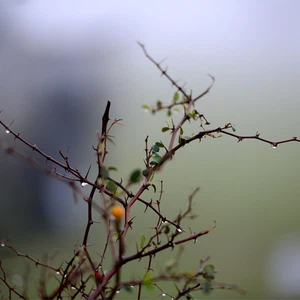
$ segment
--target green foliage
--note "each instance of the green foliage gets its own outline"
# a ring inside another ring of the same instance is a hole
[[[145,245],[146,239],[146,237],[143,233],[141,236],[140,249],[143,249]]]
[[[141,178],[142,173],[141,169],[136,169],[132,171],[129,177],[129,181],[130,183],[134,183],[138,182]]]
[[[173,98],[173,102],[176,103],[179,99],[179,93],[177,92],[175,92]]]
[[[144,276],[143,279],[143,286],[149,290],[154,290],[155,288],[155,287],[152,282],[152,271],[148,270],[147,271]]]
[[[106,188],[114,194],[117,194],[117,188],[118,188],[117,186],[113,181],[109,180],[106,186]]]
[[[172,128],[167,127],[163,127],[162,130],[162,132],[166,132],[170,130]]]

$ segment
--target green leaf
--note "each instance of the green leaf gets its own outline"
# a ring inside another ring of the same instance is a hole
[[[192,111],[187,115],[191,118],[195,118],[196,115],[196,111],[194,110]]]
[[[141,249],[143,249],[145,245],[146,237],[143,233],[141,236]]]
[[[132,171],[129,178],[130,183],[135,183],[139,181],[141,177],[142,172],[141,169],[136,169]]]
[[[181,136],[184,132],[182,127],[180,127],[180,134]]]
[[[167,116],[170,117],[172,116],[172,113],[170,109],[169,109],[167,113]]]
[[[158,153],[160,149],[158,145],[154,144],[156,145],[154,145],[151,147],[152,151],[156,153],[157,151]]]
[[[161,148],[164,148],[164,144],[161,142],[157,142],[154,144]],[[157,150],[157,152],[158,152],[158,151]]]
[[[208,280],[213,280],[215,277],[214,271],[215,269],[214,265],[210,264],[208,266],[207,264],[204,268],[204,272],[203,277],[207,279]]]
[[[109,180],[107,184],[106,188],[114,194],[118,193],[117,192],[117,186],[113,181]]]
[[[175,92],[173,98],[173,102],[176,103],[179,99],[179,93],[177,92]]]
[[[156,154],[153,155],[152,158],[154,161],[159,162],[161,161],[161,156],[156,153]]]
[[[163,127],[162,130],[162,132],[165,132],[170,130],[170,128],[168,127]]]
[[[166,235],[170,232],[170,228],[169,225],[166,225],[165,227],[164,234],[166,234]]]
[[[110,166],[106,169],[109,171],[117,171],[118,169],[117,168],[113,166]]]
[[[149,111],[151,110],[149,106],[147,105],[142,105],[142,108]]]
[[[155,165],[159,163],[160,163],[161,159],[161,156],[157,154],[154,154],[152,157],[152,161],[150,161],[150,165]]]
[[[155,290],[155,288],[154,284],[150,283],[151,284],[145,284],[143,285],[146,289],[150,291]]]
[[[150,182],[152,182],[154,178],[155,174],[153,171],[151,178],[150,177]]]
[[[101,176],[105,179],[107,179],[109,177],[109,173],[107,168],[104,166],[102,166],[101,169]]]
[[[148,288],[149,288],[150,285],[154,285],[152,283],[152,275],[150,270],[148,270],[145,274],[143,280],[143,285]]]

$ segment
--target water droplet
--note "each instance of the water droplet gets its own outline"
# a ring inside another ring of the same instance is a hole
[[[4,247],[6,245],[2,243],[1,242],[1,246]]]
[[[277,144],[273,143],[275,144],[272,144],[272,148],[275,149],[277,148]]]
[[[119,294],[120,292],[120,290],[117,290],[116,293]]]
[[[56,275],[57,273],[59,276],[60,272],[61,271],[56,271]]]
[[[76,288],[73,286],[71,286],[71,289],[75,290]]]
[[[89,184],[85,182],[82,182],[81,185],[83,187]]]
[[[168,221],[165,220],[161,222],[164,224],[168,224]]]
[[[165,297],[167,295],[164,293],[162,293],[162,296]]]
[[[5,132],[8,134],[10,133],[10,132],[7,128]]]
[[[132,285],[129,287],[134,288],[134,286]]]
[[[182,233],[183,230],[182,229],[178,227],[176,230],[178,231],[176,232]]]

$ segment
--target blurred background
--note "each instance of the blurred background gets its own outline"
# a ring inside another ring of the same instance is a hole
[[[199,101],[196,107],[211,123],[211,129],[229,122],[235,123],[239,135],[254,135],[258,130],[264,138],[276,141],[300,135],[299,111],[300,107],[300,21],[299,16],[300,2],[296,0],[232,1],[106,1],[36,1],[17,0],[0,2],[0,100],[1,120],[7,124],[15,120],[11,127],[27,140],[55,158],[60,159],[58,149],[64,153],[69,148],[70,163],[84,173],[92,163],[91,180],[96,176],[96,159],[92,146],[97,144],[96,131],[101,129],[101,120],[107,100],[111,100],[111,119],[121,118],[124,125],[113,128],[116,145],[110,145],[108,163],[117,167],[114,179],[127,178],[132,169],[143,166],[144,139],[148,135],[151,143],[161,140],[168,141],[168,134],[160,131],[168,117],[163,112],[153,116],[143,111],[141,105],[153,105],[159,99],[170,104],[175,90],[146,57],[136,42],[144,42],[150,55],[158,61],[163,59],[171,77],[177,79],[196,95],[205,90],[210,83],[209,73],[217,79],[209,94]],[[218,272],[217,281],[237,284],[248,291],[247,299],[300,299],[300,235],[299,200],[300,146],[296,143],[283,144],[274,149],[269,145],[253,140],[236,143],[235,139],[225,136],[219,139],[205,139],[201,142],[188,145],[156,176],[156,180],[164,180],[163,213],[173,219],[179,211],[186,208],[188,195],[199,185],[201,189],[195,199],[194,210],[199,218],[185,225],[197,231],[211,227],[217,221],[217,229],[194,244],[187,245],[181,263],[182,268],[190,270],[197,269],[199,260],[209,255]],[[9,237],[11,242],[19,251],[38,257],[42,253],[58,248],[63,259],[69,259],[73,252],[73,239],[82,240],[86,218],[86,204],[81,200],[75,205],[72,191],[68,186],[45,175],[23,161],[0,152],[0,178],[1,198],[0,238]],[[130,236],[133,246],[143,232],[149,235],[156,218],[149,210],[145,215],[143,205],[136,205],[135,212],[137,226]],[[1,248],[0,259],[7,263],[11,276],[22,276],[23,269],[11,252]],[[11,138],[3,129],[0,134],[1,146],[12,146],[28,158],[33,152]],[[212,299],[240,299],[240,295],[230,291],[219,291],[207,296]],[[102,249],[106,236],[100,224],[91,238]],[[172,251],[168,251],[155,259],[154,268],[175,255]],[[199,126],[185,126],[186,134],[197,133]],[[149,299],[160,299],[159,291],[149,293]],[[140,268],[143,272],[148,262],[142,262]],[[174,287],[169,285],[166,291],[172,294]],[[124,292],[119,298],[131,298]],[[131,268],[128,272],[129,279],[134,273]],[[45,163],[35,154],[37,161]],[[201,292],[196,297],[205,297]]]

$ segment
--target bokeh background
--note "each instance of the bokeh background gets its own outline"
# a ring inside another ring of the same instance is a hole
[[[0,98],[1,120],[8,123],[15,119],[12,128],[53,157],[59,158],[58,150],[66,151],[69,147],[70,162],[84,173],[92,163],[91,179],[96,173],[96,160],[92,147],[96,142],[96,131],[101,129],[101,119],[107,99],[112,102],[111,118],[122,118],[123,127],[114,127],[115,145],[110,146],[109,164],[119,167],[114,178],[126,178],[133,168],[142,167],[144,140],[147,134],[151,142],[168,140],[168,134],[159,132],[168,117],[163,113],[153,116],[140,109],[143,104],[153,105],[158,99],[170,103],[175,89],[145,57],[136,41],[146,44],[148,52],[159,61],[165,58],[164,66],[169,66],[169,74],[197,94],[202,92],[210,83],[208,73],[217,78],[214,87],[196,106],[207,117],[212,128],[231,122],[236,125],[238,135],[252,135],[259,131],[262,137],[276,141],[299,135],[300,127],[300,42],[300,2],[296,0],[226,1],[39,1],[18,0],[0,2]],[[194,209],[199,217],[188,225],[195,231],[213,226],[217,221],[217,230],[187,246],[181,262],[182,269],[195,270],[200,259],[210,255],[211,261],[219,270],[217,281],[237,284],[249,292],[243,299],[300,299],[300,238],[299,199],[300,145],[296,143],[283,144],[274,149],[269,145],[253,140],[236,143],[235,139],[226,136],[219,139],[207,139],[184,148],[157,176],[156,180],[164,180],[163,211],[170,219],[186,207],[188,195],[198,186],[202,188],[196,196]],[[58,258],[68,259],[72,254],[74,238],[81,241],[86,218],[86,206],[82,200],[75,204],[71,190],[65,185],[32,168],[24,162],[0,152],[0,184],[1,190],[0,215],[0,237],[10,237],[10,243],[21,251],[36,257],[57,248],[61,251]],[[138,204],[135,211],[137,226],[130,236],[132,244],[139,240],[141,233],[149,234],[156,219],[149,211],[144,215],[142,206]],[[1,248],[0,255],[16,284],[22,284],[20,277],[27,268],[9,251]],[[31,150],[16,142],[2,130],[0,140],[2,145],[13,145],[15,149],[28,156],[32,155]],[[220,291],[207,296],[196,294],[196,298],[239,299],[240,295],[230,291]],[[93,237],[100,250],[106,236],[99,225],[99,231],[95,230]],[[174,257],[174,252],[167,251],[153,264],[158,268],[169,258]],[[198,132],[198,126],[185,127],[186,133]],[[161,299],[157,290],[146,299]],[[142,262],[136,267],[143,271],[148,262]],[[166,285],[166,290],[172,294],[174,286]],[[119,299],[133,297],[123,292]],[[134,273],[131,268],[128,277]]]

